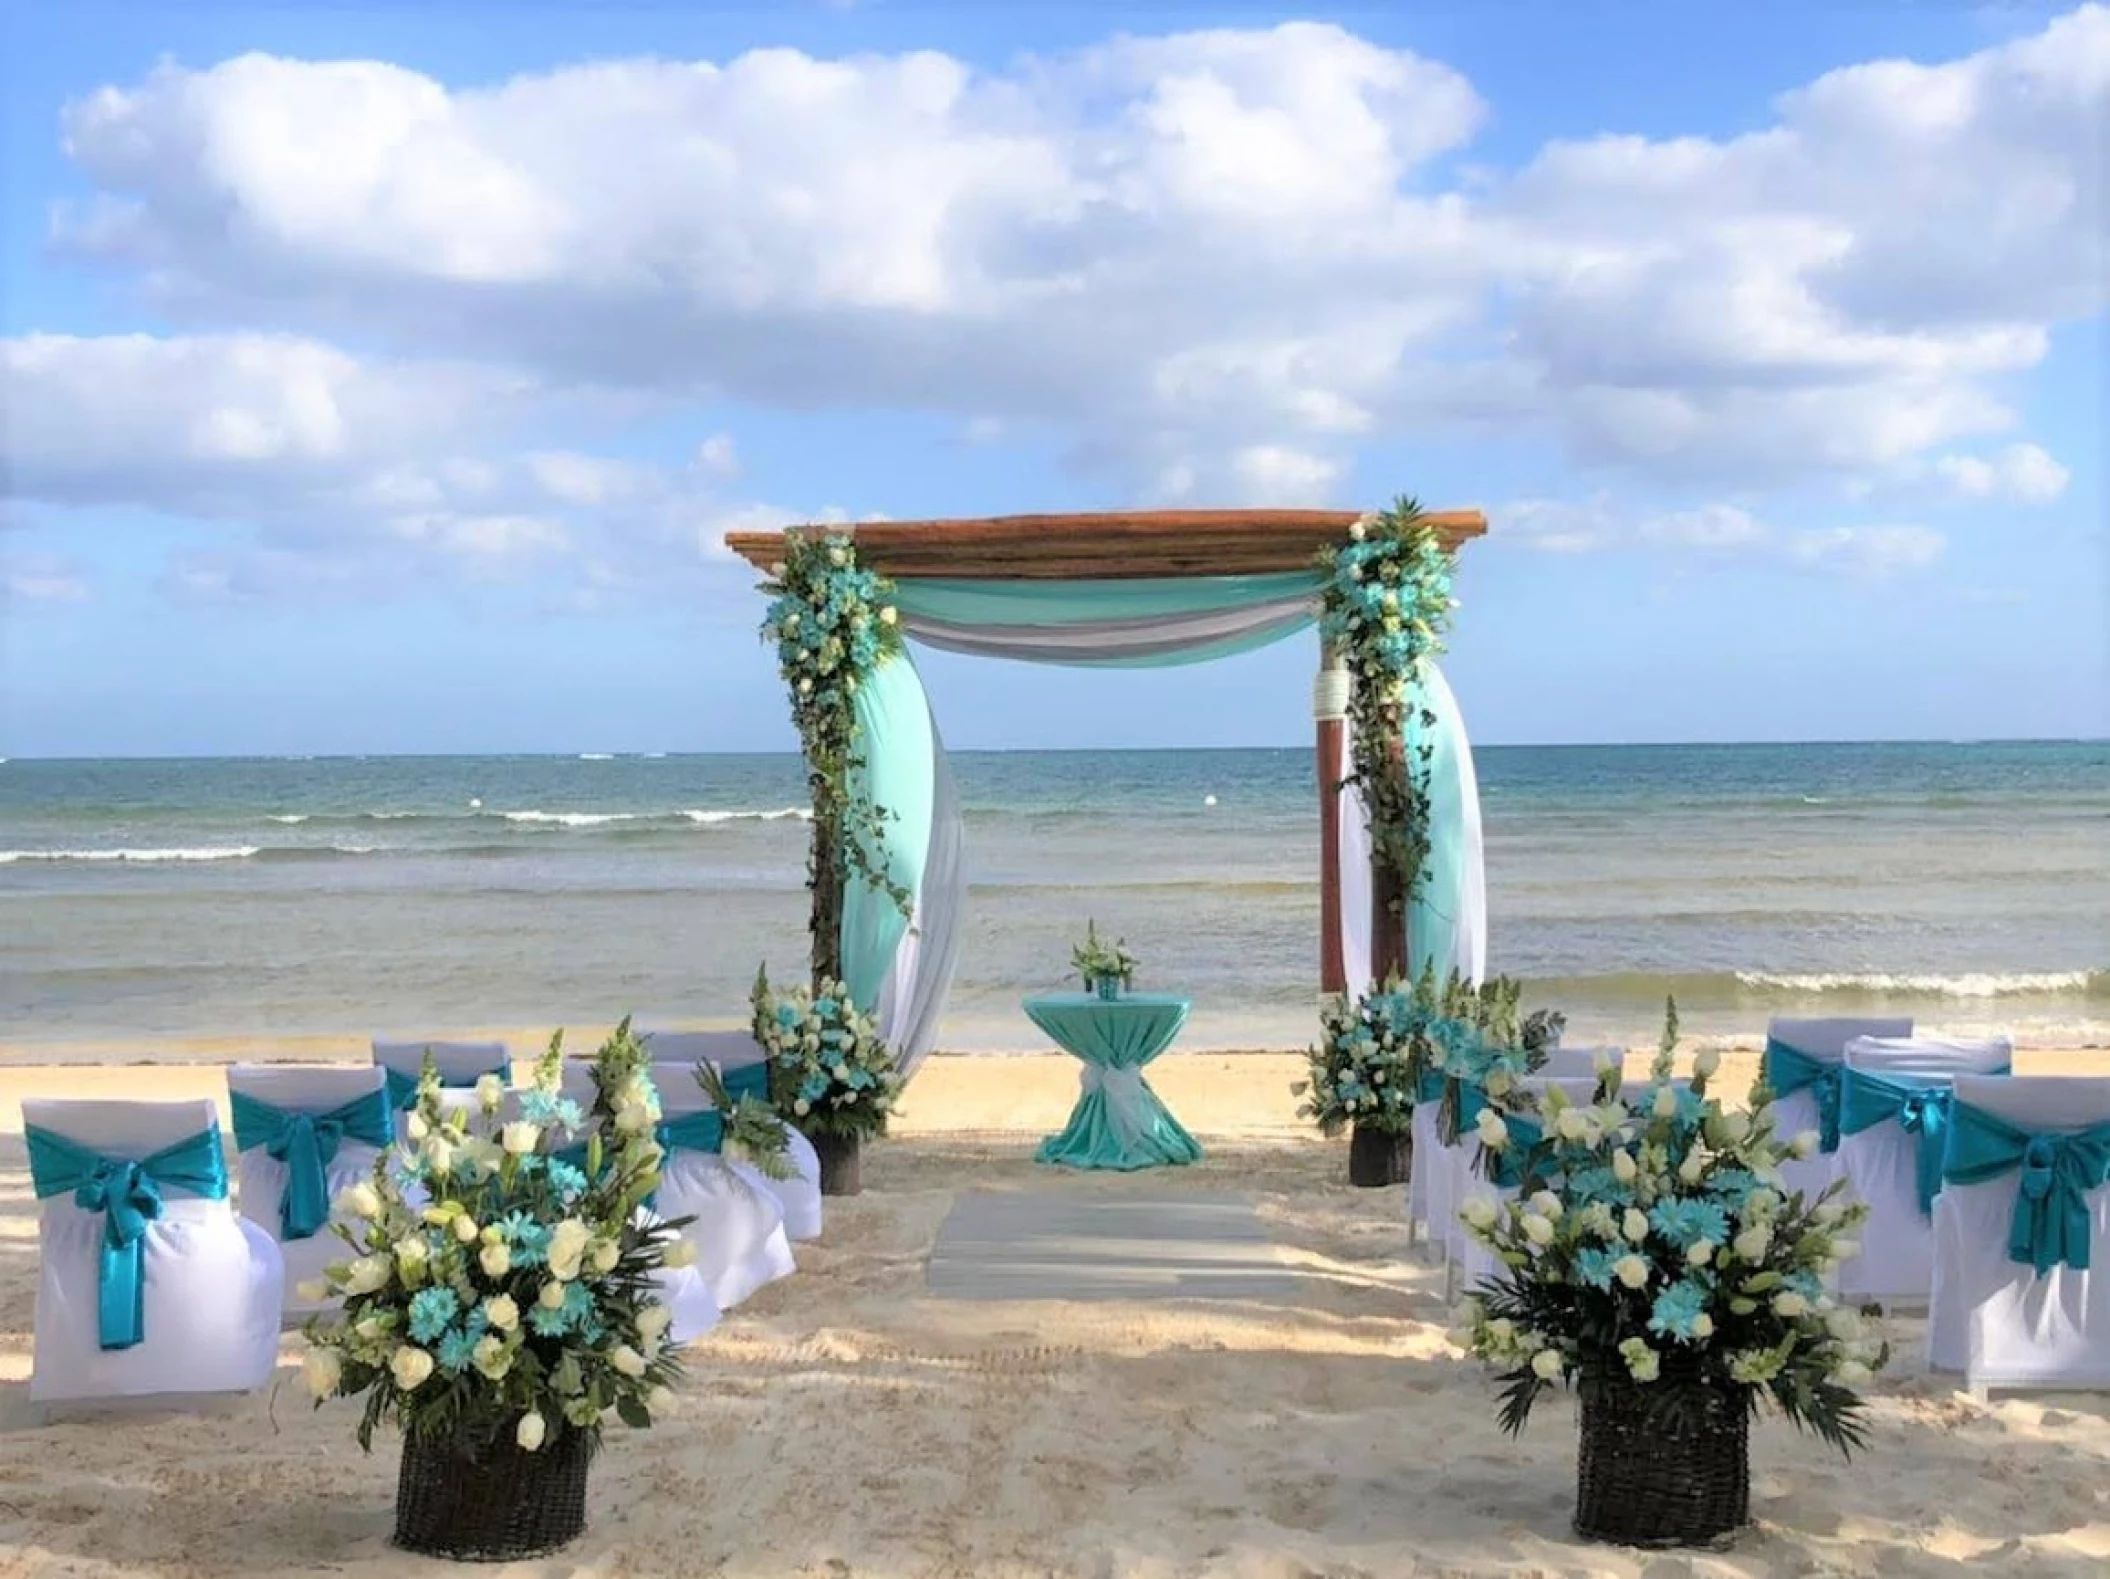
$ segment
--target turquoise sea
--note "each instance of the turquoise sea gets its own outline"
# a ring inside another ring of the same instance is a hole
[[[733,1021],[759,962],[795,975],[804,961],[802,774],[794,756],[585,756],[0,762],[0,1043],[551,1024],[600,1029],[624,1013]],[[1651,1040],[1667,992],[1697,1034],[1754,1034],[1772,1012],[1909,1010],[1927,1024],[2008,1026],[2045,1042],[2110,1041],[2110,743],[1489,747],[1478,752],[1487,829],[1492,961],[1570,1015],[1571,1033]],[[943,1036],[948,1049],[1003,1052],[1037,1045],[1017,1000],[1059,982],[1088,917],[1127,939],[1149,985],[1195,996],[1187,1047],[1301,1046],[1315,1027],[1317,831],[1312,753],[1288,750],[956,754],[973,873],[963,957]]]

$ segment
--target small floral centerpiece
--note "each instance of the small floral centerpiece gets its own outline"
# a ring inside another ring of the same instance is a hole
[[[397,1508],[397,1544],[438,1556],[507,1560],[560,1547],[583,1529],[586,1471],[609,1416],[642,1429],[667,1402],[682,1367],[666,1340],[672,1312],[657,1296],[656,1277],[692,1258],[680,1227],[639,1211],[660,1177],[647,1054],[625,1023],[595,1057],[596,1096],[589,1112],[561,1095],[561,1034],[553,1039],[510,1118],[502,1082],[487,1076],[471,1100],[446,1100],[429,1061],[409,1123],[409,1152],[390,1148],[338,1205],[350,1257],[327,1268],[322,1287],[302,1292],[340,1303],[307,1326],[306,1379],[318,1405],[335,1396],[363,1397],[357,1440],[370,1451],[375,1428],[392,1420],[405,1435]],[[585,1144],[579,1163],[552,1154],[575,1140]]]
[[[1072,966],[1078,973],[1087,992],[1097,991],[1101,997],[1111,999],[1130,987],[1139,961],[1125,948],[1125,938],[1108,944],[1097,934],[1095,922],[1088,920],[1087,938],[1073,948]]]
[[[1824,1276],[1858,1249],[1851,1236],[1866,1210],[1833,1199],[1837,1186],[1812,1202],[1783,1188],[1779,1164],[1816,1148],[1815,1134],[1776,1138],[1767,1093],[1756,1091],[1751,1112],[1727,1110],[1706,1091],[1719,1055],[1702,1050],[1688,1085],[1672,1079],[1675,1005],[1647,1085],[1626,1093],[1615,1062],[1601,1068],[1590,1104],[1565,1102],[1555,1087],[1539,1100],[1520,1087],[1493,1101],[1475,1127],[1496,1180],[1518,1192],[1506,1205],[1483,1196],[1467,1202],[1463,1220],[1503,1269],[1468,1299],[1458,1341],[1501,1371],[1503,1429],[1520,1432],[1542,1390],[1573,1382],[1583,1403],[1576,1527],[1584,1536],[1638,1545],[1709,1544],[1748,1520],[1747,1424],[1763,1398],[1843,1453],[1864,1445],[1863,1404],[1855,1389],[1888,1359],[1857,1313],[1834,1306]]]
[[[801,984],[780,992],[771,987],[765,969],[759,973],[752,993],[753,1033],[768,1054],[772,1069],[772,1092],[789,1122],[812,1141],[820,1164],[822,1194],[847,1195],[861,1192],[861,1141],[884,1134],[901,1084],[891,1052],[879,1035],[875,1019],[859,1011],[844,984],[825,978],[816,992]]]

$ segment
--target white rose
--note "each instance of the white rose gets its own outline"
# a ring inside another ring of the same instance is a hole
[[[644,1375],[647,1368],[646,1361],[638,1351],[629,1345],[619,1345],[611,1352],[610,1361],[615,1370],[625,1376],[635,1378]]]
[[[612,1241],[601,1241],[592,1246],[588,1259],[595,1272],[606,1273],[612,1270],[620,1259],[620,1247]]]
[[[1562,1357],[1559,1351],[1554,1349],[1545,1349],[1538,1352],[1532,1360],[1532,1369],[1536,1376],[1543,1380],[1550,1381],[1558,1379],[1563,1371]]]
[[[465,1213],[453,1218],[452,1229],[455,1238],[464,1245],[476,1242],[480,1235],[481,1230],[472,1218]]]
[[[1849,1341],[1859,1337],[1862,1329],[1861,1319],[1857,1311],[1846,1309],[1837,1309],[1828,1314],[1826,1324],[1828,1332],[1835,1338],[1844,1341]]]
[[[1832,1256],[1836,1261],[1843,1262],[1852,1259],[1860,1253],[1862,1247],[1858,1240],[1842,1238],[1834,1241],[1832,1247]]]
[[[1475,1196],[1467,1201],[1459,1213],[1469,1227],[1483,1230],[1492,1226],[1498,1217],[1497,1207],[1491,1199],[1483,1196]]]
[[[313,1279],[299,1281],[296,1287],[296,1295],[303,1303],[312,1304],[323,1302],[329,1297],[330,1290],[326,1280]]]
[[[1678,1171],[1680,1179],[1687,1184],[1697,1184],[1704,1173],[1705,1159],[1697,1152],[1692,1152],[1681,1164]]]
[[[1612,1168],[1615,1178],[1621,1183],[1631,1183],[1637,1175],[1638,1169],[1637,1163],[1631,1154],[1623,1148],[1614,1151],[1612,1158]]]
[[[1589,1139],[1593,1121],[1585,1110],[1570,1107],[1563,1110],[1556,1121],[1555,1128],[1557,1135],[1565,1141],[1577,1142]]]
[[[378,1318],[369,1316],[361,1319],[352,1326],[354,1336],[365,1342],[371,1343],[380,1339],[385,1333],[384,1324]]]
[[[805,1098],[797,1098],[793,1103],[795,1115],[806,1116],[810,1111],[810,1104]]]
[[[311,1396],[316,1399],[326,1399],[335,1395],[341,1382],[342,1371],[340,1355],[333,1349],[322,1347],[312,1347],[303,1358],[303,1376]]]
[[[422,1269],[429,1263],[429,1248],[422,1236],[407,1236],[395,1243],[394,1252],[397,1265],[404,1273],[409,1274]]]
[[[1864,1385],[1873,1379],[1873,1371],[1865,1364],[1856,1360],[1850,1360],[1840,1364],[1835,1373],[1835,1380],[1841,1385],[1851,1387]]]
[[[637,1134],[652,1128],[654,1120],[649,1108],[641,1101],[624,1105],[617,1113],[615,1121],[617,1130],[624,1134]]]
[[[1788,1146],[1789,1154],[1798,1159],[1806,1159],[1817,1151],[1821,1143],[1820,1133],[1814,1130],[1806,1130],[1793,1137]]]
[[[1694,1056],[1694,1074],[1704,1079],[1713,1076],[1720,1067],[1721,1057],[1719,1051],[1713,1048],[1704,1048]]]
[[[1816,1206],[1811,1213],[1812,1219],[1816,1222],[1827,1226],[1838,1222],[1844,1214],[1844,1208],[1836,1201],[1825,1201]]]
[[[541,1414],[531,1411],[522,1416],[516,1429],[516,1443],[523,1451],[537,1452],[546,1439],[546,1424]]]
[[[1506,1095],[1512,1089],[1513,1079],[1506,1071],[1495,1070],[1488,1073],[1484,1081],[1485,1089],[1490,1096],[1499,1097]]]
[[[1678,1106],[1678,1096],[1674,1087],[1666,1085],[1658,1089],[1652,1107],[1653,1116],[1658,1119],[1667,1119],[1675,1116]]]
[[[565,1301],[565,1290],[563,1284],[557,1281],[551,1281],[544,1284],[537,1296],[537,1304],[543,1308],[553,1310],[560,1308]]]
[[[1637,1208],[1629,1207],[1624,1212],[1621,1225],[1622,1233],[1626,1239],[1638,1243],[1646,1238],[1648,1231],[1648,1221],[1646,1215]]]
[[[1530,1199],[1530,1205],[1534,1211],[1552,1221],[1558,1222],[1562,1217],[1564,1209],[1560,1198],[1551,1190],[1539,1190]]]
[[[1481,1143],[1490,1150],[1500,1150],[1507,1146],[1509,1137],[1506,1122],[1491,1108],[1483,1108],[1476,1121],[1476,1127]]]
[[[575,1218],[566,1218],[552,1230],[546,1254],[549,1270],[559,1280],[568,1281],[577,1276],[582,1258],[592,1237],[590,1231],[584,1223]]]
[[[1543,1248],[1551,1244],[1556,1235],[1555,1225],[1542,1216],[1532,1213],[1522,1217],[1522,1227],[1525,1237],[1535,1246]]]
[[[524,1120],[511,1122],[504,1125],[501,1132],[501,1144],[506,1153],[515,1156],[524,1156],[536,1151],[540,1141],[540,1128],[535,1124]]]
[[[1705,1266],[1711,1259],[1716,1247],[1711,1241],[1703,1238],[1689,1247],[1686,1254],[1687,1262],[1694,1266]]]
[[[1693,1317],[1692,1332],[1697,1337],[1704,1338],[1712,1335],[1714,1331],[1714,1324],[1710,1315],[1704,1311]]]
[[[1628,1289],[1641,1289],[1649,1279],[1649,1265],[1641,1256],[1630,1254],[1618,1259],[1613,1265],[1613,1273],[1620,1283]]]
[[[404,1392],[413,1391],[432,1374],[434,1363],[432,1355],[423,1349],[406,1345],[396,1349],[390,1359],[390,1368],[397,1387]]]
[[[503,1340],[494,1335],[487,1334],[478,1340],[472,1353],[472,1363],[479,1372],[490,1380],[501,1380],[511,1371],[514,1356],[507,1348]]]
[[[370,1220],[379,1217],[384,1209],[378,1193],[371,1182],[363,1180],[342,1191],[335,1204],[339,1216]]]
[[[1760,1223],[1739,1233],[1733,1241],[1733,1248],[1737,1256],[1744,1261],[1754,1263],[1761,1261],[1770,1247],[1771,1239],[1770,1225]]]
[[[1740,1144],[1748,1138],[1751,1132],[1751,1121],[1749,1115],[1741,1111],[1734,1111],[1725,1115],[1722,1121],[1726,1135],[1732,1144]]]
[[[511,1332],[518,1325],[519,1315],[517,1304],[510,1295],[500,1294],[484,1302],[484,1313],[491,1327],[500,1332]]]
[[[1799,1293],[1789,1290],[1777,1294],[1771,1302],[1773,1311],[1784,1318],[1793,1319],[1806,1314],[1809,1308],[1807,1300]]]
[[[438,1176],[444,1176],[453,1170],[460,1149],[445,1135],[433,1134],[423,1143],[420,1154],[424,1165],[429,1172]]]
[[[655,1413],[662,1412],[671,1407],[674,1400],[673,1392],[664,1385],[656,1385],[648,1391],[645,1401],[647,1408]]]
[[[505,1086],[497,1075],[487,1073],[478,1079],[475,1086],[475,1092],[478,1103],[485,1113],[495,1113],[502,1104]]]
[[[483,1246],[479,1256],[479,1263],[486,1276],[495,1279],[504,1276],[511,1269],[510,1248],[502,1242]]]
[[[642,1340],[655,1343],[669,1328],[672,1312],[665,1304],[652,1304],[644,1307],[638,1314],[637,1326]]]
[[[667,1244],[662,1253],[662,1265],[670,1269],[681,1269],[692,1265],[696,1258],[695,1249],[686,1239],[676,1238]]]

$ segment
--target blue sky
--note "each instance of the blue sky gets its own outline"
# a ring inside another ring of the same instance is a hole
[[[724,530],[833,515],[911,517],[1152,504],[1379,504],[1397,492],[1488,510],[1492,536],[1466,551],[1449,670],[1470,726],[1486,742],[2102,735],[2110,708],[2106,611],[2103,161],[2110,138],[2110,10],[1963,6],[990,7],[864,4],[761,7],[6,7],[0,425],[0,755],[789,748],[748,574],[716,546]],[[1307,738],[1311,643],[1195,669],[1109,676],[931,657],[925,674],[956,747],[1291,743]]]

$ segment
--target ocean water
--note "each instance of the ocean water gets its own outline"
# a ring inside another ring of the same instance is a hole
[[[757,964],[794,976],[805,963],[803,776],[794,756],[504,757],[0,762],[0,1043],[564,1024],[589,1034],[628,1013],[702,1021],[739,1019]],[[1772,1012],[1913,1012],[1925,1025],[2006,1027],[2050,1042],[2110,1042],[2110,743],[1492,748],[1480,751],[1494,967],[1532,983],[1527,1001],[1566,1009],[1572,1036],[1652,1040],[1668,992],[1697,1035],[1755,1034]],[[1302,1046],[1315,1031],[1317,831],[1312,753],[1289,750],[957,754],[972,881],[960,968],[943,1031],[947,1049],[1006,1052],[1039,1045],[1017,1001],[1063,982],[1071,943],[1090,918],[1129,941],[1147,985],[1194,995],[1186,1047]]]

